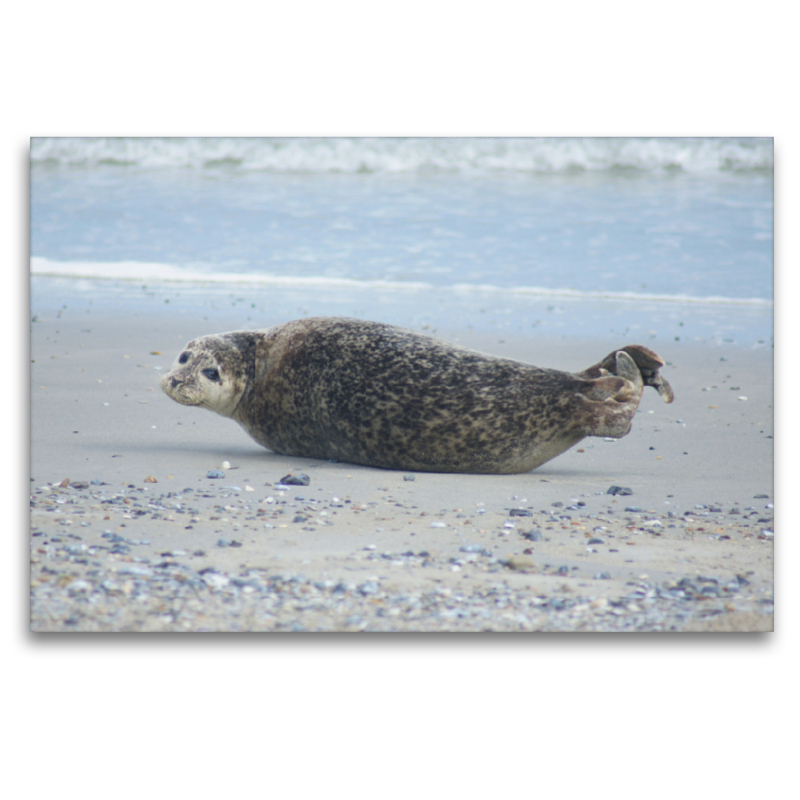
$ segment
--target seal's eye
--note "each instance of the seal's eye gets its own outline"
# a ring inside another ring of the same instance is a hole
[[[202,369],[202,374],[210,380],[216,382],[221,382],[220,375],[219,371],[215,368],[208,368],[203,370]]]
[[[189,353],[187,352],[182,352],[178,360],[179,364],[186,364],[189,359]]]

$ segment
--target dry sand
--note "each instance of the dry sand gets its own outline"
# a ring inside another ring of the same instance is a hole
[[[180,407],[160,392],[157,382],[185,341],[197,335],[240,327],[232,311],[227,325],[178,314],[115,315],[74,304],[57,314],[40,314],[33,323],[31,355],[32,631],[105,630],[192,631],[198,630],[609,631],[772,631],[773,561],[773,390],[771,349],[641,340],[665,357],[676,400],[669,406],[648,389],[629,436],[612,442],[592,438],[529,474],[510,476],[418,474],[408,481],[403,473],[280,456],[260,448],[234,423],[198,409]],[[580,370],[627,341],[520,340],[475,333],[458,341],[482,351],[567,370]],[[274,485],[287,473],[307,473],[311,485],[282,491]],[[205,477],[227,461],[231,467],[220,480]],[[612,485],[631,488],[631,496],[606,494]]]

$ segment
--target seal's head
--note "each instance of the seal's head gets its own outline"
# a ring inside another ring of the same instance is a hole
[[[246,332],[235,332],[197,338],[189,342],[176,359],[171,369],[161,380],[161,389],[179,404],[206,408],[226,417],[232,417],[246,388],[254,373],[254,337]]]

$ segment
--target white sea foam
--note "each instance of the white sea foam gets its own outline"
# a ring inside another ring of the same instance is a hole
[[[683,295],[665,295],[628,292],[598,291],[580,291],[567,288],[521,287],[504,288],[490,284],[456,284],[444,287],[422,282],[379,280],[363,280],[322,276],[292,276],[261,273],[234,273],[207,271],[162,263],[128,261],[118,262],[61,262],[39,257],[31,257],[31,275],[101,280],[120,280],[153,283],[176,282],[187,284],[212,284],[278,286],[302,288],[370,290],[379,291],[451,291],[457,293],[476,293],[499,295],[524,295],[559,298],[596,299],[722,305],[741,305],[769,308],[773,307],[773,300],[758,298],[702,297]]]
[[[182,168],[245,171],[370,173],[375,172],[397,173],[435,171],[458,172],[513,171],[551,173],[626,170],[669,174],[676,171],[699,174],[732,171],[771,170],[773,166],[773,140],[768,138],[348,138],[45,138],[32,138],[31,161],[33,165],[94,167],[107,165],[122,168]]]

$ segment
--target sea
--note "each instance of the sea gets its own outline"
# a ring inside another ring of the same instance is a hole
[[[89,296],[116,312],[151,309],[162,302],[207,319],[241,317],[240,328],[258,328],[306,315],[350,315],[426,330],[488,332],[524,337],[605,339],[614,346],[635,341],[657,348],[667,341],[773,347],[773,140],[768,138],[32,138],[31,143],[31,313],[53,313],[67,296]]]

